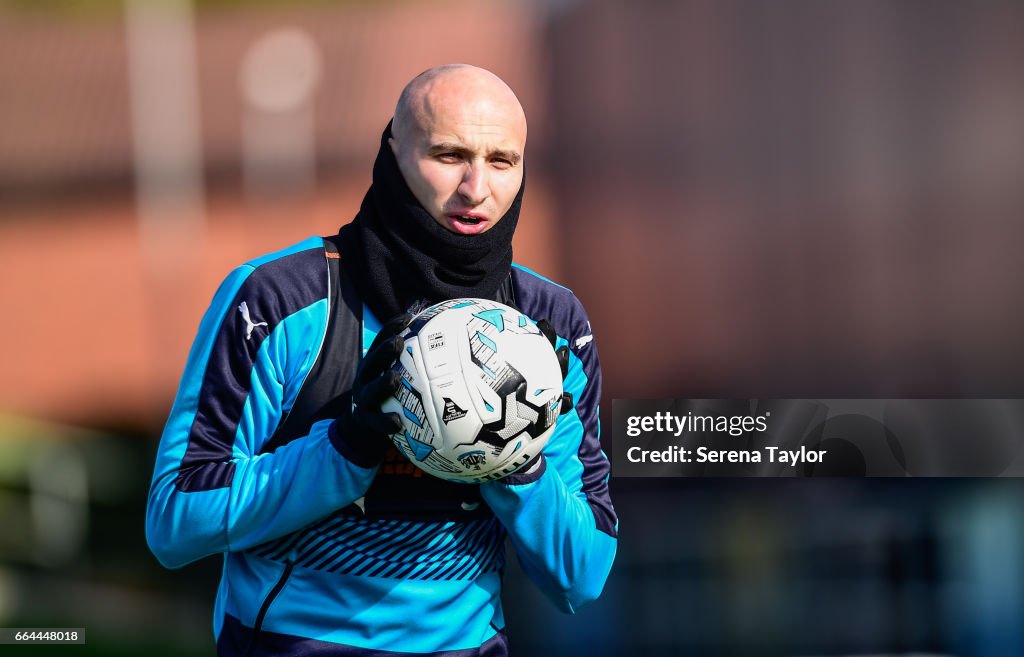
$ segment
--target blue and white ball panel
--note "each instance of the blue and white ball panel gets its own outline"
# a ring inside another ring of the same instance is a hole
[[[469,391],[470,398],[482,422],[486,424],[494,423],[501,420],[503,412],[502,399],[484,378],[477,378]]]
[[[436,413],[443,424],[450,430],[457,430],[460,435],[476,436],[483,426],[478,413],[471,412],[471,396],[467,388],[467,382],[462,373],[436,378],[432,378],[430,382],[430,393]]]

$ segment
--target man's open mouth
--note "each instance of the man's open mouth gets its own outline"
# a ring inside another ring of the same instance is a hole
[[[485,217],[467,214],[451,214],[447,216],[449,229],[459,234],[470,235],[479,233],[487,229],[488,221]]]

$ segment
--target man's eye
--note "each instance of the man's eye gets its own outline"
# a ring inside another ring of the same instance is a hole
[[[461,159],[458,153],[442,153],[435,156],[440,160],[444,162],[456,162]]]
[[[497,158],[491,161],[496,166],[500,168],[508,168],[512,166],[511,160],[504,158]]]

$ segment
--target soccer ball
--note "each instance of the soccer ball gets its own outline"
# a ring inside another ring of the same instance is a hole
[[[430,474],[451,481],[477,483],[499,479],[518,470],[540,453],[554,430],[560,410],[563,389],[561,371],[553,348],[531,319],[516,310],[498,302],[480,299],[453,299],[432,306],[416,316],[401,335],[405,345],[394,367],[402,375],[398,392],[382,404],[382,411],[400,414],[404,431],[390,436],[396,447],[415,465]]]

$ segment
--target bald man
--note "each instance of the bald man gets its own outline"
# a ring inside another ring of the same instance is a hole
[[[528,577],[563,611],[573,612],[600,594],[615,555],[617,521],[607,489],[609,467],[599,443],[600,368],[586,312],[571,291],[513,263],[511,243],[523,198],[527,123],[521,106],[511,89],[491,72],[464,64],[429,69],[408,83],[382,136],[371,185],[356,217],[335,236],[313,238],[237,267],[221,285],[203,319],[159,447],[147,508],[146,539],[160,562],[173,569],[209,555],[223,554],[223,570],[215,606],[214,626],[218,656],[266,655],[499,657],[509,654],[500,595],[508,537]],[[400,384],[390,369],[403,343],[397,335],[417,308],[460,296],[499,300],[542,322],[565,369],[563,413],[543,453],[513,475],[480,485],[455,484],[428,476],[398,455],[387,436],[401,428],[398,416],[380,411],[380,402]]]

